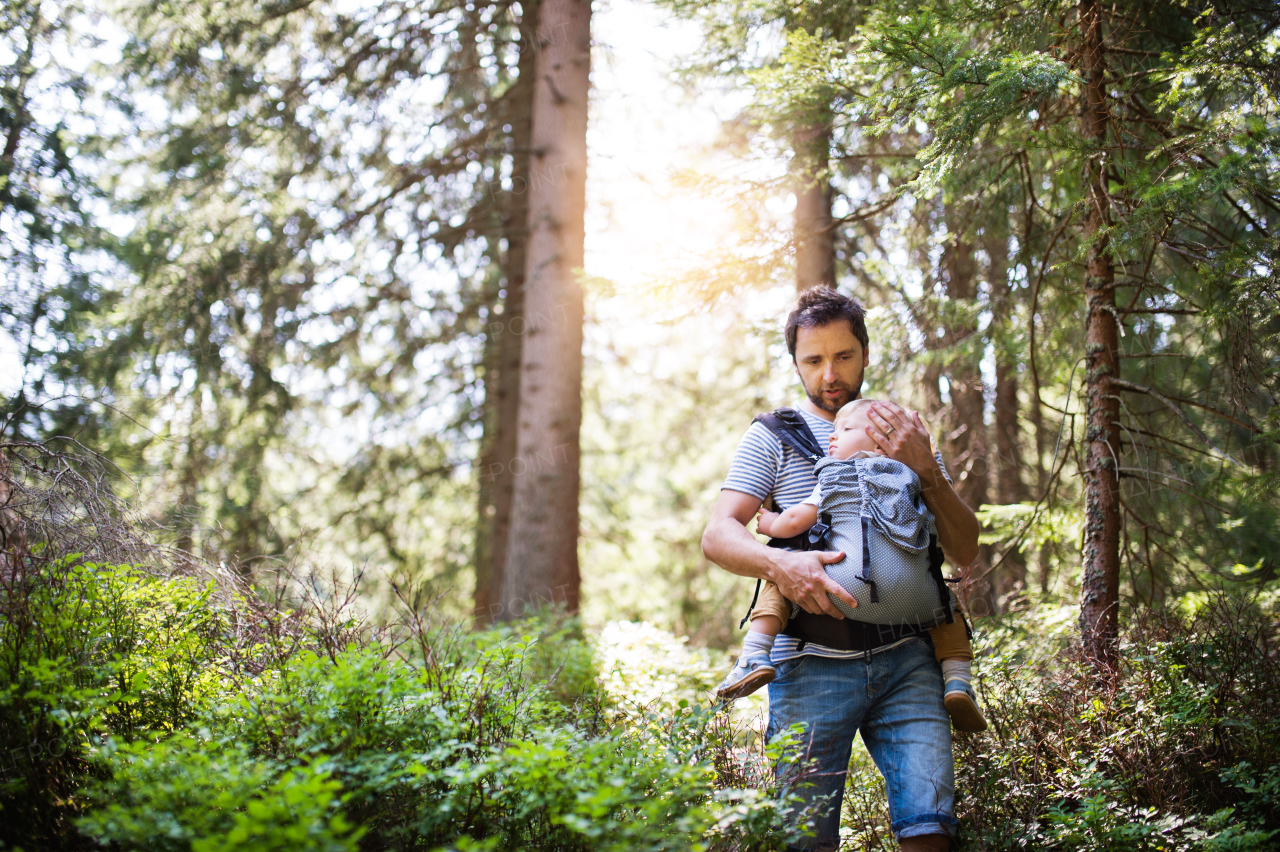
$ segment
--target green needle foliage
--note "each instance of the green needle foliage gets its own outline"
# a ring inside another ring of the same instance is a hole
[[[1248,565],[1271,577],[1280,510],[1275,498],[1280,310],[1276,257],[1280,224],[1280,121],[1275,93],[1280,17],[1267,3],[1112,4],[1102,11],[1106,133],[1100,142],[1081,127],[1082,52],[1076,3],[912,2],[824,8],[823,24],[768,40],[769,23],[786,17],[771,5],[712,4],[706,11],[676,8],[705,22],[709,54],[741,58],[776,137],[819,106],[831,113],[830,174],[840,283],[871,306],[877,356],[864,391],[910,399],[941,425],[944,451],[966,497],[976,503],[1022,503],[1024,511],[991,508],[986,517],[1021,518],[990,529],[995,551],[981,559],[1006,563],[1038,540],[1042,589],[1058,578],[1071,587],[1080,559],[1060,545],[1066,538],[1036,532],[1048,517],[1077,517],[1085,501],[1079,480],[1092,427],[1085,422],[1085,268],[1092,245],[1104,244],[1115,275],[1120,439],[1114,451],[1121,489],[1121,577],[1129,600],[1151,602]],[[977,421],[991,419],[991,365],[1017,381],[1007,398],[1009,431],[986,439]],[[1106,202],[1101,227],[1089,232],[1088,169],[1101,169]],[[1035,498],[980,483],[1009,466]],[[702,74],[718,67],[700,56]]]
[[[1103,161],[1110,205],[1105,233],[1117,271],[1123,389],[1121,469],[1127,518],[1124,554],[1150,591],[1181,578],[1263,558],[1279,517],[1273,499],[1252,499],[1275,465],[1274,442],[1267,437],[1277,415],[1276,227],[1280,224],[1280,117],[1276,112],[1274,74],[1260,68],[1255,57],[1276,55],[1279,20],[1273,11],[1247,5],[1114,7],[1106,15],[1108,142],[1100,148],[1069,118],[1081,100],[1071,24],[1073,5],[1029,4],[990,7],[980,3],[881,10],[867,27],[866,58],[890,69],[908,84],[876,97],[880,133],[916,120],[928,127],[928,141],[918,153],[919,171],[904,187],[916,193],[936,189],[978,205],[979,216],[1007,216],[1008,198],[1022,196],[1027,239],[1021,248],[1035,279],[1034,296],[1056,291],[1065,297],[1078,287],[1085,247],[1077,233],[1087,204],[1079,181],[1090,161]],[[1042,248],[1031,235],[1037,219],[1054,235]],[[1073,319],[1043,312],[1036,320],[1047,328]],[[1084,354],[1077,342],[1068,357]]]
[[[137,221],[122,250],[137,278],[114,321],[122,327],[112,361],[129,365],[118,387],[164,403],[166,415],[139,444],[148,467],[165,470],[182,547],[252,556],[281,553],[307,534],[344,520],[409,574],[421,573],[426,556],[394,523],[403,510],[444,490],[479,432],[477,360],[494,300],[504,198],[509,194],[511,105],[505,99],[515,72],[518,24],[509,5],[446,4],[373,4],[341,10],[318,4],[130,5],[120,19],[134,36],[125,50],[124,98],[160,98],[161,111],[137,109],[137,141],[116,190]],[[364,439],[340,446],[327,437],[343,425],[358,420]],[[290,508],[314,493],[320,515],[309,520]],[[398,510],[386,502],[398,494],[409,502]]]
[[[98,285],[96,274],[112,268],[109,237],[100,226],[105,197],[96,182],[102,148],[100,133],[84,116],[95,113],[106,119],[111,112],[98,96],[93,75],[74,58],[92,53],[101,42],[91,33],[96,11],[81,3],[49,3],[8,0],[0,17],[0,333],[6,337],[7,376],[0,411],[0,428],[7,439],[37,439],[50,434],[76,434],[92,441],[102,436],[104,412],[89,403],[96,395],[86,378],[87,353],[102,341],[89,319],[110,307],[113,298]]]
[[[512,181],[523,9],[517,4],[199,4],[63,5],[55,20],[41,4],[18,3],[6,8],[3,130],[7,146],[1,176],[6,286],[0,313],[24,367],[22,385],[7,405],[10,434],[32,439],[72,433],[145,482],[141,500],[181,550],[218,556],[251,572],[252,564],[329,534],[352,561],[390,562],[409,577],[435,572],[450,584],[470,557],[460,494],[474,492],[467,469],[486,428],[482,407],[493,392],[483,366],[502,301],[510,210],[527,185]],[[407,514],[442,511],[441,531],[434,537],[404,524]]]

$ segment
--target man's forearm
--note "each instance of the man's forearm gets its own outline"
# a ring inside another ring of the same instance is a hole
[[[962,567],[970,565],[978,556],[978,538],[980,526],[973,511],[959,496],[952,485],[939,471],[922,481],[922,495],[928,507],[934,516],[938,534],[938,542],[944,553],[955,564]]]
[[[768,547],[757,540],[748,530],[747,525],[760,507],[760,499],[744,493],[723,490],[702,537],[703,554],[711,561],[734,574],[773,581],[786,598],[810,613],[822,613],[838,618],[844,617],[833,601],[833,597],[842,601],[850,608],[858,606],[853,597],[826,573],[825,566],[845,558],[843,552],[792,552]]]
[[[715,520],[705,529],[702,541],[702,550],[708,560],[737,575],[768,580],[772,580],[776,575],[777,566],[775,558],[777,552],[762,543],[741,523],[736,518],[726,517]]]

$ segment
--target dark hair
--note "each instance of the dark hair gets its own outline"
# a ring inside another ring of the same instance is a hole
[[[843,295],[832,289],[824,286],[811,288],[802,292],[787,319],[785,330],[785,337],[789,353],[794,360],[799,328],[814,328],[842,320],[847,320],[856,339],[861,343],[864,352],[868,350],[869,340],[865,324],[865,311],[857,300]]]

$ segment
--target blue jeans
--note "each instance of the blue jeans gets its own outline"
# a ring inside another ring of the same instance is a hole
[[[808,848],[833,849],[838,848],[841,805],[854,734],[860,732],[868,751],[885,780],[892,828],[898,838],[935,834],[955,834],[954,773],[949,718],[943,704],[943,680],[928,638],[913,638],[898,646],[863,659],[839,660],[807,655],[775,664],[777,677],[769,686],[770,717],[766,735],[769,739],[794,722],[803,722],[807,730],[803,742],[815,764],[812,785],[800,792],[807,800],[826,795],[832,796],[817,820],[817,836]]]

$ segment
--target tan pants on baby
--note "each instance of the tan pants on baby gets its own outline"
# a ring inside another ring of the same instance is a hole
[[[973,655],[963,615],[957,611],[960,616],[951,623],[945,622],[929,630],[935,649],[935,655],[938,662],[947,659],[965,661],[972,661]],[[756,607],[751,614],[751,620],[768,615],[776,617],[784,627],[790,618],[792,603],[783,596],[777,586],[771,582],[765,582]]]

